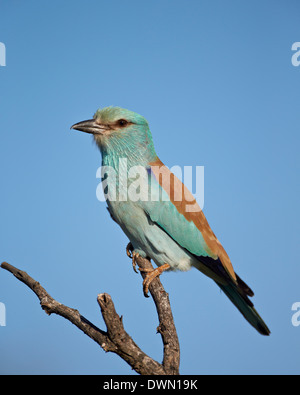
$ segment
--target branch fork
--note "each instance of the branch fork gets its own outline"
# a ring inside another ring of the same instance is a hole
[[[162,364],[156,361],[142,351],[139,347],[125,330],[123,324],[123,320],[117,313],[111,296],[106,293],[102,293],[97,296],[97,300],[106,326],[106,331],[100,329],[90,322],[75,309],[64,305],[55,300],[40,284],[25,272],[17,268],[6,262],[2,262],[1,267],[11,273],[19,280],[28,286],[38,297],[42,308],[48,315],[55,314],[63,317],[71,322],[92,339],[106,352],[112,352],[118,355],[131,366],[131,368],[141,375],[179,375],[179,370],[180,354],[178,338],[174,322],[168,295],[161,283],[159,277],[154,278],[149,286],[149,290],[155,304],[158,315],[159,323],[157,331],[162,337],[164,352]],[[149,270],[154,270],[151,262],[147,259],[138,256],[134,259],[140,270],[143,280]]]

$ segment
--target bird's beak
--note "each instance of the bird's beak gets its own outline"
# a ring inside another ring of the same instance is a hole
[[[92,134],[96,135],[98,134],[102,135],[102,134],[109,129],[107,125],[104,125],[96,123],[95,119],[90,119],[92,120],[86,120],[75,124],[71,126],[71,129],[73,129]]]

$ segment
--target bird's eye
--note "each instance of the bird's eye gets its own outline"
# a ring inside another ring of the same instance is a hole
[[[122,127],[126,126],[128,123],[125,119],[121,119],[119,120],[118,121],[118,125]]]

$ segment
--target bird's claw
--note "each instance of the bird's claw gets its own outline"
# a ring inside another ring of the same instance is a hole
[[[149,287],[154,278],[155,278],[170,268],[170,265],[166,263],[161,266],[157,267],[156,269],[144,268],[139,268],[139,271],[147,273],[143,281],[143,292],[145,297],[149,297],[148,293],[149,291]],[[135,251],[133,246],[131,242],[130,241],[126,247],[126,253],[129,258],[132,259],[132,263],[133,269],[136,273],[138,273],[137,268],[136,270],[137,260],[140,255],[137,251]]]
[[[131,242],[129,242],[126,247],[126,253],[128,257],[132,259],[132,253],[134,250],[134,248]]]
[[[131,259],[132,259],[132,263],[133,269],[137,274],[138,272],[136,268],[137,263],[136,260],[140,255],[138,252],[134,251],[134,248],[131,242],[129,242],[126,248],[126,252],[128,257]]]
[[[137,252],[133,251],[132,256],[132,263],[133,269],[137,274],[138,272],[136,268],[137,262],[136,263],[137,258],[141,255]]]
[[[149,291],[149,287],[151,283],[154,279],[155,278],[164,272],[164,271],[169,269],[170,267],[170,265],[166,263],[166,264],[163,265],[156,268],[157,269],[140,268],[138,269],[142,272],[146,272],[147,273],[143,281],[143,289],[144,295],[145,297],[149,297],[148,293]]]

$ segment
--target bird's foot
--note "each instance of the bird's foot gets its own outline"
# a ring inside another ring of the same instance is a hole
[[[147,273],[145,279],[144,277],[143,286],[144,297],[149,297],[148,293],[149,289],[149,287],[154,278],[162,274],[162,273],[170,268],[170,265],[166,263],[161,266],[160,266],[155,269],[144,269],[140,268],[138,269],[142,272],[146,272]]]
[[[136,268],[137,263],[136,260],[140,255],[139,253],[135,251],[133,246],[131,242],[129,242],[126,248],[126,252],[128,257],[132,259],[132,263],[133,269],[137,274],[138,272]]]
[[[132,253],[134,250],[134,248],[131,242],[129,242],[126,247],[126,253],[128,257],[132,259]]]

